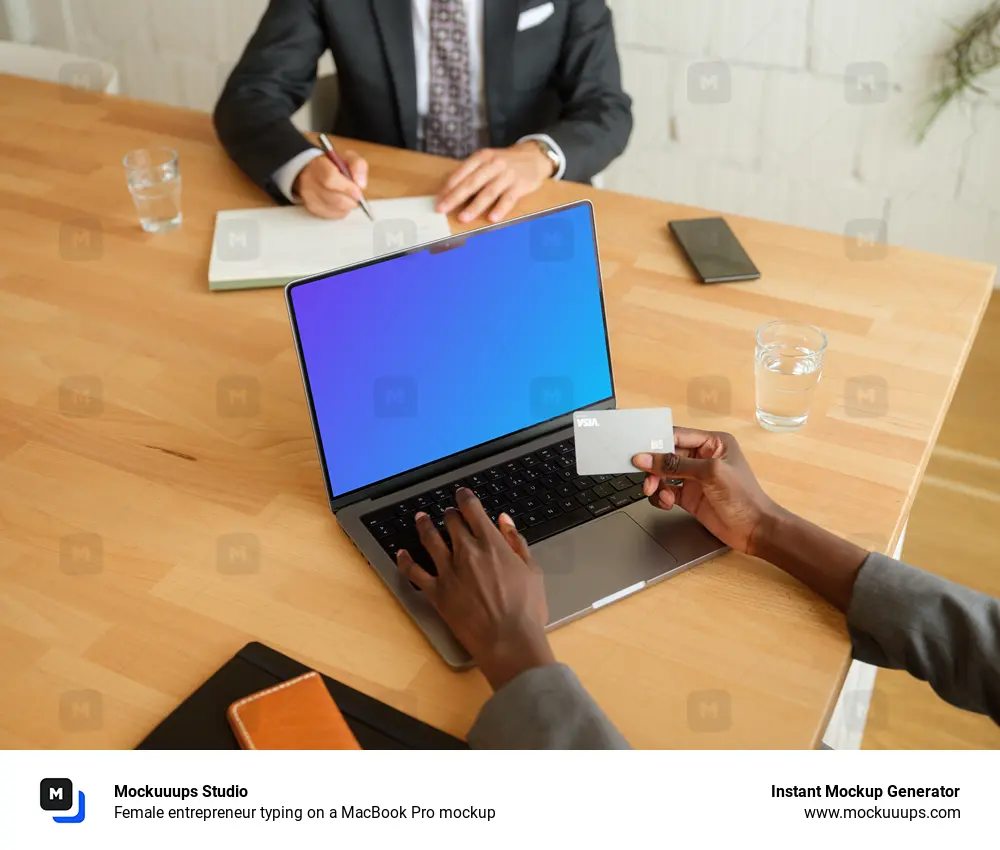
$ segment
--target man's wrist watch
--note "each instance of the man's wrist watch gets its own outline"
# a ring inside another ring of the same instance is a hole
[[[531,139],[539,148],[552,165],[552,170],[550,176],[557,174],[562,164],[562,160],[555,148],[543,139]]]

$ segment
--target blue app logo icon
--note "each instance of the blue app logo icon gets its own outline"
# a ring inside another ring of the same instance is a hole
[[[40,807],[45,811],[56,811],[69,812],[73,807],[73,782],[67,778],[45,778],[40,781]],[[81,791],[77,792],[78,801],[76,814],[70,815],[53,815],[53,820],[57,823],[82,823],[85,819],[85,794]]]

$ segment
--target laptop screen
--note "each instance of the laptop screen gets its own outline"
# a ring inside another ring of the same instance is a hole
[[[591,207],[584,203],[470,236],[462,244],[444,251],[422,250],[290,287],[289,296],[315,415],[319,441],[333,496],[340,496],[612,397],[613,391]]]

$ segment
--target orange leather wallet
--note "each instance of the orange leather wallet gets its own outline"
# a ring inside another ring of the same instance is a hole
[[[242,749],[274,750],[361,749],[343,716],[331,697],[320,675],[312,671],[278,685],[253,694],[232,704],[226,712],[229,722]]]

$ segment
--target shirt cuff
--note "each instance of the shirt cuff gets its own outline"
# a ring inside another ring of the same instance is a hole
[[[561,180],[566,172],[567,166],[566,158],[560,146],[555,142],[553,138],[546,134],[533,134],[522,137],[517,143],[534,140],[544,142],[551,147],[556,154],[559,160],[559,165],[552,179],[557,180]]]
[[[274,172],[271,178],[285,197],[294,204],[300,203],[300,199],[294,193],[293,188],[295,180],[304,167],[317,156],[322,156],[323,152],[317,148],[313,147],[298,154]]]

